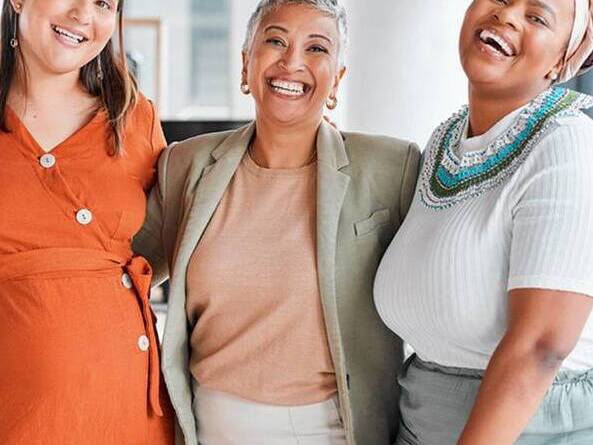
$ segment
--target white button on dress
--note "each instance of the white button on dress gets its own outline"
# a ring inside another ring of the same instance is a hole
[[[148,350],[150,346],[150,342],[147,336],[145,335],[143,335],[139,337],[138,342],[138,346],[140,350],[144,352],[148,351]]]
[[[82,225],[86,225],[90,224],[93,218],[92,212],[90,210],[86,209],[80,209],[76,214],[76,219],[78,223]]]
[[[41,166],[44,168],[48,169],[53,167],[56,163],[56,159],[54,155],[50,154],[46,154],[42,156],[41,156],[39,160]]]
[[[124,287],[128,289],[132,289],[133,286],[133,282],[129,274],[125,273],[124,273],[121,278],[121,282]]]

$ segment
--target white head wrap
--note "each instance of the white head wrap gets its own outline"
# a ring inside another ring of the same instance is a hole
[[[565,63],[559,77],[558,82],[564,82],[580,74],[589,68],[586,62],[592,62],[591,58],[593,51],[593,9],[590,0],[575,0],[575,17],[572,31],[568,47],[565,58]]]

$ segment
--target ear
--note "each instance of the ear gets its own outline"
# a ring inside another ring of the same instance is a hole
[[[242,77],[241,79],[242,83],[246,83],[248,78],[248,72],[249,60],[249,55],[247,51],[243,49],[242,54]]]
[[[347,69],[346,67],[342,66],[337,73],[334,80],[334,84],[332,88],[332,97],[336,97],[338,92],[339,86],[346,73]]]
[[[19,15],[22,10],[22,8],[24,1],[25,0],[10,0],[11,5],[15,13]]]
[[[551,82],[554,83],[558,78],[563,69],[565,64],[564,57],[558,61],[558,63],[547,73],[546,78],[553,81]]]

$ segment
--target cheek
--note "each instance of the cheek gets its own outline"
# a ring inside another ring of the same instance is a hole
[[[549,67],[554,65],[559,61],[562,56],[564,51],[562,47],[558,46],[557,40],[543,33],[535,33],[525,37],[523,43],[523,47],[522,49],[525,57],[535,66],[544,66]]]
[[[328,63],[324,61],[323,63],[318,63],[311,67],[311,70],[314,75],[317,89],[317,94],[320,95],[326,96],[330,93],[333,88],[334,84],[334,80],[337,74],[337,73],[333,65],[335,62]]]
[[[115,32],[116,28],[116,24],[114,19],[110,19],[99,23],[97,25],[95,33],[96,33],[96,38],[97,42],[103,46],[112,38]]]

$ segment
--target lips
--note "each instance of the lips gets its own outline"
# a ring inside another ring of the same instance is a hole
[[[89,40],[87,36],[84,34],[69,28],[68,29],[62,26],[58,25],[50,25],[54,33],[55,33],[66,41],[74,45],[80,45],[85,42]]]
[[[497,53],[504,57],[509,58],[515,57],[517,54],[516,48],[511,40],[501,32],[500,32],[493,28],[484,28],[486,29],[479,30],[477,34],[478,39],[485,45],[489,47]]]

